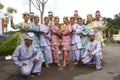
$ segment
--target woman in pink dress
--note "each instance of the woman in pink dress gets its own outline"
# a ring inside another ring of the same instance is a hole
[[[60,30],[58,26],[59,26],[59,17],[55,17],[54,20],[54,24],[50,26],[52,27],[50,27],[51,33],[51,45],[53,57],[53,58],[54,63],[58,64],[56,65],[60,67],[61,65],[59,61],[59,49],[60,41],[59,43]]]
[[[72,31],[72,29],[70,25],[67,17],[64,17],[63,20],[64,23],[61,27],[61,28],[62,42],[61,42],[63,53],[63,67],[66,67],[69,61],[69,56],[70,50],[71,46],[70,48],[71,44],[71,39],[70,35]]]

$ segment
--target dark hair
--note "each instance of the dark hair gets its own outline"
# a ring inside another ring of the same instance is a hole
[[[34,17],[35,20],[35,18],[39,18],[38,14],[37,16],[36,14]]]
[[[80,17],[78,18],[76,19],[78,20],[82,20],[82,18]]]
[[[100,11],[98,10],[94,13],[100,13]]]
[[[54,22],[56,19],[59,19],[58,15],[57,17],[56,15],[54,18]]]
[[[75,20],[73,19],[76,19],[72,16],[72,17],[69,18]]]
[[[23,16],[23,18],[28,15],[28,16],[30,15],[26,12],[22,14]]]
[[[49,19],[46,15],[44,18],[44,20]]]
[[[64,16],[63,19],[67,19],[65,20],[69,21],[67,16]]]

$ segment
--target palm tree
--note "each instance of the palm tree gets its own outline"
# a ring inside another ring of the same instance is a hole
[[[17,13],[17,10],[11,7],[8,7],[6,11],[8,11],[3,15],[7,16],[5,18],[5,22],[6,32],[7,34],[7,27],[9,22],[9,18],[11,14],[16,13]]]

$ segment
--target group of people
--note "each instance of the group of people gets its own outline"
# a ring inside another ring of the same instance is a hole
[[[11,25],[11,27],[15,29],[19,29],[20,32],[18,42],[19,45],[18,46],[14,52],[12,58],[15,64],[21,68],[22,75],[27,76],[31,74],[37,75],[40,76],[41,72],[42,64],[44,61],[46,69],[47,68],[50,68],[50,64],[53,63],[54,63],[59,67],[65,67],[69,64],[71,56],[70,58],[71,53],[72,55],[73,65],[77,65],[79,62],[80,60],[83,64],[87,64],[91,65],[95,64],[96,68],[96,70],[101,70],[102,68],[101,64],[102,54],[103,53],[102,50],[105,45],[103,41],[104,41],[103,37],[104,33],[104,30],[107,23],[106,21],[99,19],[101,18],[100,11],[96,11],[95,16],[95,20],[93,20],[93,16],[90,14],[87,15],[87,24],[83,24],[83,22],[82,17],[79,16],[77,10],[74,11],[74,16],[72,16],[69,18],[65,16],[64,18],[63,16],[63,23],[61,26],[59,23],[59,17],[57,16],[54,17],[52,12],[50,11],[48,12],[48,16],[44,17],[44,22],[43,24],[39,24],[39,17],[32,12],[30,14],[26,13],[23,14],[23,16],[24,22],[22,22],[16,25],[13,21],[13,17],[10,17]],[[60,44],[62,47],[62,52],[61,50],[63,57],[62,56],[63,61],[63,64],[60,63],[60,53],[59,55],[60,48]]]

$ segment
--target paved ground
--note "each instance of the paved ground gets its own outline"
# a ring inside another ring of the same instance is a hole
[[[52,64],[50,69],[47,69],[43,67],[42,72],[42,73],[41,77],[36,77],[30,78],[32,77],[26,78],[25,78],[20,75],[20,71],[18,67],[13,64],[12,61],[0,61],[0,80],[120,80],[120,44],[110,44],[106,45],[104,52],[103,69],[104,70],[99,71],[95,71],[95,69],[88,66],[84,65],[73,66],[71,62],[67,68],[59,68],[54,65],[53,66]]]

